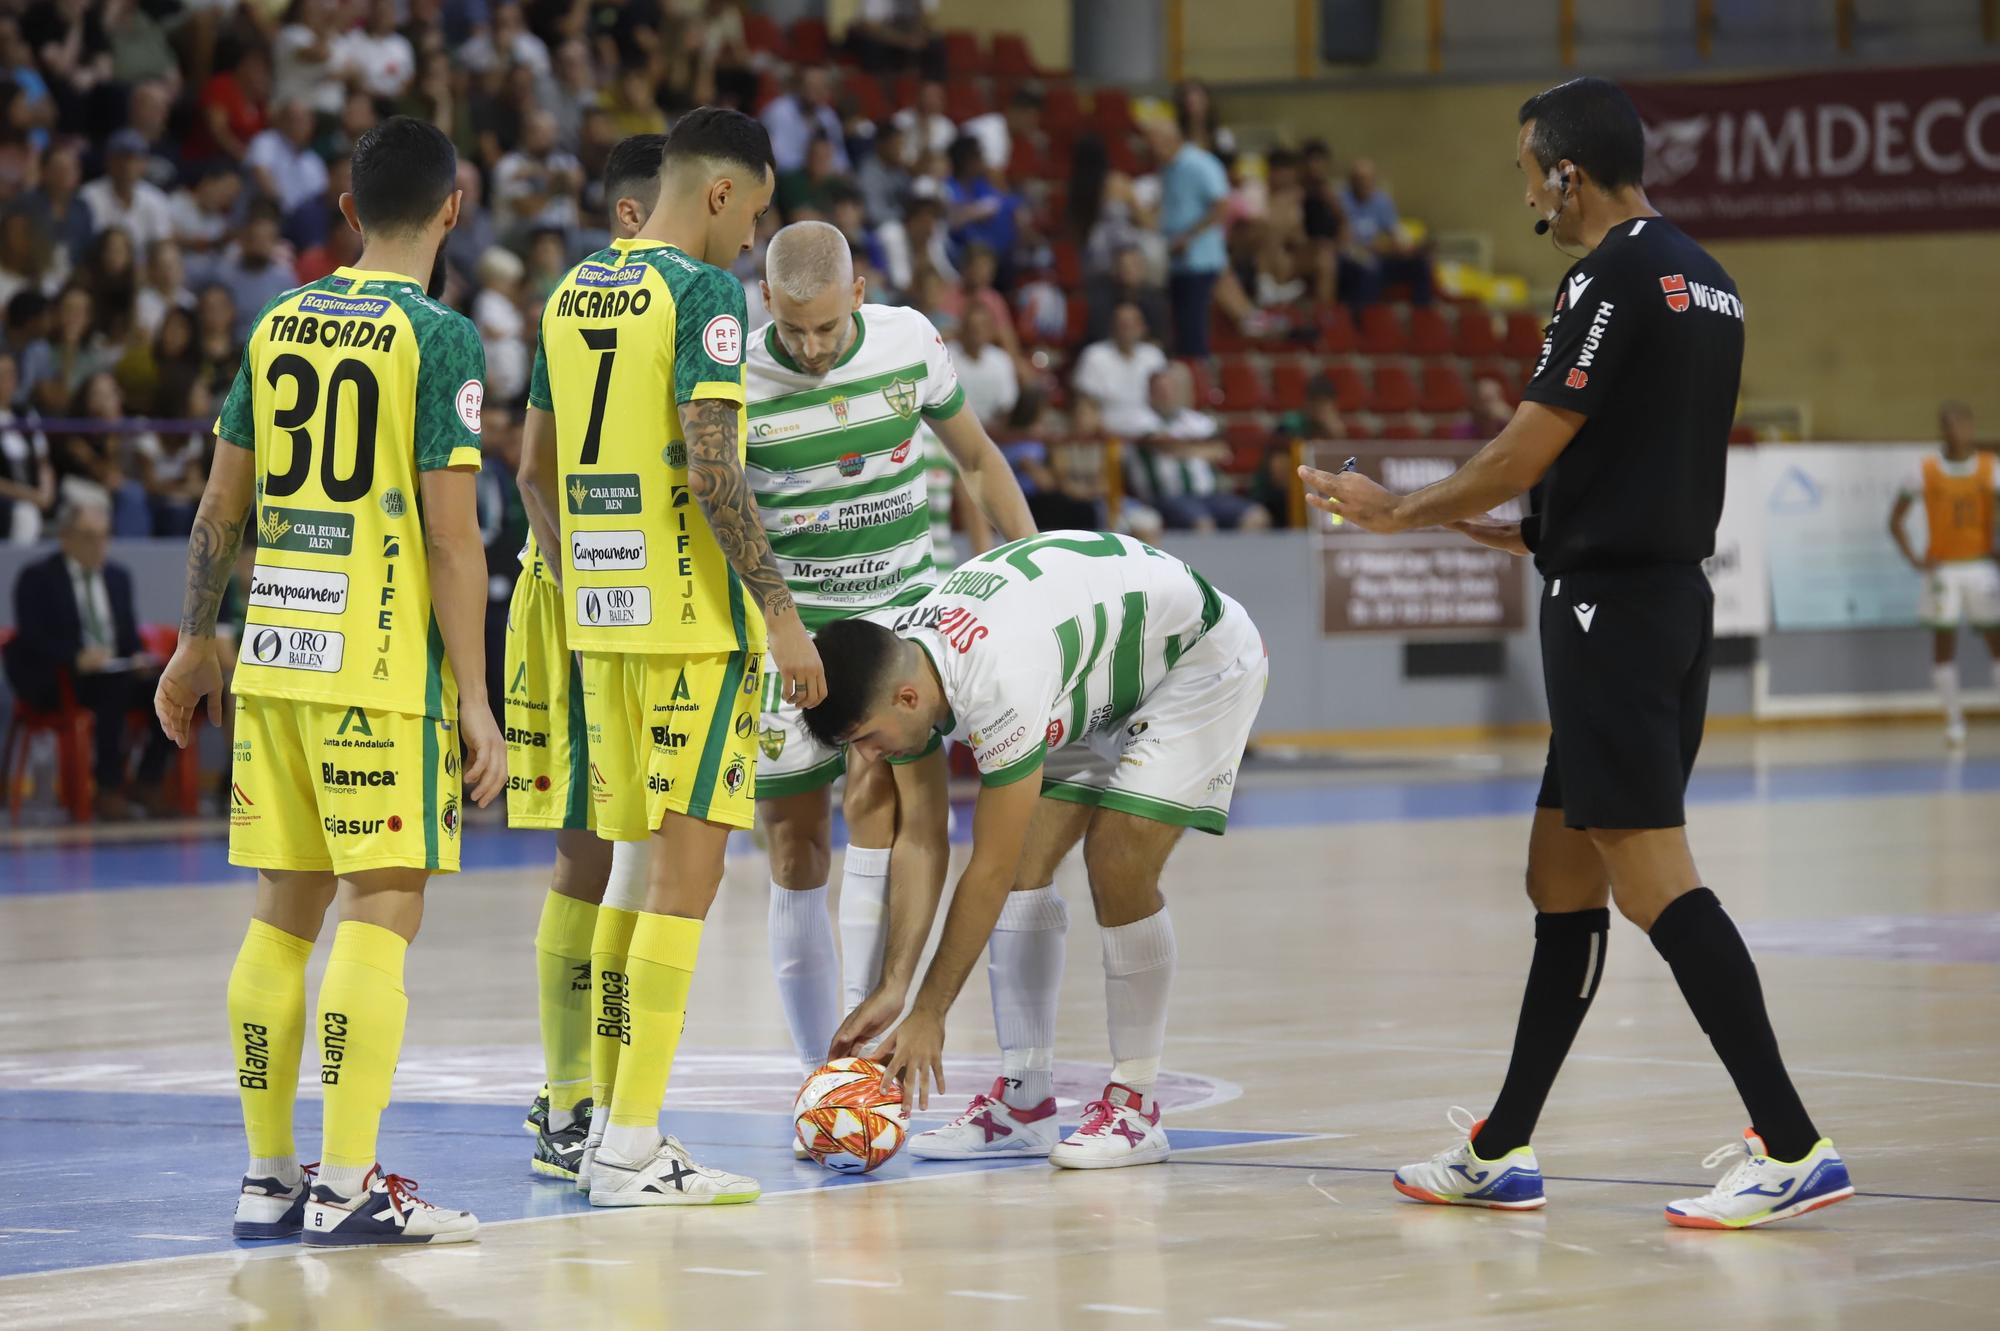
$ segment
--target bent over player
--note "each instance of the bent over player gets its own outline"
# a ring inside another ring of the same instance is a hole
[[[282,295],[260,314],[215,429],[221,441],[193,530],[180,641],[159,683],[156,706],[167,733],[185,747],[198,704],[219,720],[223,681],[213,628],[254,498],[258,543],[234,684],[237,700],[229,860],[259,869],[253,917],[229,980],[228,1004],[250,1160],[235,1216],[237,1238],[280,1238],[300,1231],[316,1247],[453,1242],[474,1237],[475,1218],[419,1200],[414,1182],[381,1170],[375,1147],[405,1026],[404,958],[421,921],[427,877],[459,868],[461,739],[472,798],[486,805],[505,781],[505,749],[485,696],[483,655],[484,559],[474,510],[484,361],[473,324],[423,295],[439,246],[459,215],[454,148],[434,125],[394,116],[359,138],[341,211],[364,239],[357,265]],[[292,1134],[298,1066],[309,1026],[319,1043],[325,1119],[316,1181],[301,1169]],[[315,1008],[305,1009],[306,960],[336,894],[341,917]]]
[[[932,1078],[941,1092],[945,1016],[990,937],[988,969],[1003,1076],[953,1123],[911,1139],[919,1158],[1047,1157],[1064,1168],[1106,1168],[1162,1162],[1170,1152],[1154,1099],[1177,949],[1159,878],[1184,828],[1223,833],[1242,755],[1265,691],[1268,666],[1261,637],[1245,610],[1182,562],[1124,535],[1062,530],[1003,545],[964,564],[913,608],[831,623],[820,635],[829,696],[804,718],[822,744],[847,744],[870,759],[921,754],[947,736],[971,745],[980,775],[970,860],[958,883],[935,955],[908,1015],[875,1055],[924,1104]],[[1066,906],[1052,885],[1059,862],[1081,841],[1101,936],[1112,1070],[1102,1096],[1085,1107],[1082,1128],[1058,1144],[1052,1082],[1055,1019],[1067,927]],[[884,1029],[902,1009],[905,986],[925,942],[934,899],[919,929],[892,931],[882,984],[841,1027],[833,1051],[840,1055]],[[913,875],[892,885],[897,894],[924,887]]]

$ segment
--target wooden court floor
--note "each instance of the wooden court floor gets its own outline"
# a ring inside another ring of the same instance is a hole
[[[1532,935],[1520,874],[1536,746],[1380,754],[1247,778],[1228,838],[1190,837],[1170,868],[1181,956],[1166,1057],[1187,1149],[1165,1166],[1079,1175],[1033,1166],[953,1172],[896,1160],[879,1180],[835,1183],[782,1150],[791,1070],[766,955],[764,861],[738,855],[706,939],[667,1127],[766,1182],[763,1202],[712,1211],[578,1213],[559,1187],[532,1177],[518,1116],[538,1080],[531,942],[543,877],[530,855],[438,883],[411,965],[408,1044],[385,1134],[386,1163],[444,1202],[475,1202],[486,1226],[475,1246],[318,1254],[222,1239],[241,1162],[220,1004],[249,893],[210,848],[0,848],[0,1327],[481,1327],[1146,1328],[1994,1327],[2000,1292],[2000,728],[1985,726],[1964,759],[1948,760],[1929,726],[1718,736],[1705,752],[1691,817],[1698,863],[1753,942],[1784,1051],[1815,1117],[1846,1154],[1861,1197],[1807,1218],[1745,1235],[1670,1230],[1661,1205],[1706,1186],[1701,1157],[1741,1132],[1744,1114],[1663,965],[1638,932],[1615,920],[1603,988],[1535,1139],[1552,1200],[1542,1213],[1500,1214],[1416,1206],[1390,1191],[1388,1171],[1449,1145],[1448,1106],[1484,1111],[1500,1081]],[[1101,967],[1079,868],[1061,880],[1073,908],[1059,1056],[1067,1095],[1103,1074]],[[978,976],[951,1018],[954,1100],[991,1077],[991,1024]]]

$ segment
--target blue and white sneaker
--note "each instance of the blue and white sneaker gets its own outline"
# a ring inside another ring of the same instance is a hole
[[[1672,1202],[1664,1211],[1670,1225],[1701,1229],[1744,1229],[1794,1217],[1849,1199],[1855,1194],[1846,1165],[1828,1138],[1819,1139],[1803,1159],[1785,1163],[1768,1157],[1762,1139],[1751,1129],[1745,1129],[1742,1140],[1718,1149],[1705,1158],[1704,1168],[1716,1168],[1734,1158],[1736,1162],[1706,1196]]]
[[[303,1165],[299,1180],[288,1187],[275,1177],[243,1177],[231,1234],[238,1240],[270,1240],[294,1237],[302,1231],[304,1214],[316,1166]]]
[[[1541,1170],[1531,1147],[1523,1145],[1494,1160],[1482,1159],[1472,1145],[1485,1120],[1474,1120],[1469,1111],[1455,1105],[1447,1115],[1453,1126],[1466,1134],[1466,1140],[1425,1162],[1408,1165],[1397,1171],[1392,1184],[1403,1195],[1424,1203],[1515,1210],[1536,1209],[1546,1205]]]
[[[355,1199],[344,1198],[325,1185],[313,1186],[305,1211],[302,1243],[312,1247],[384,1246],[466,1242],[476,1238],[479,1224],[469,1212],[438,1207],[416,1196],[418,1185],[414,1180],[382,1173],[379,1165],[369,1172],[363,1192]]]

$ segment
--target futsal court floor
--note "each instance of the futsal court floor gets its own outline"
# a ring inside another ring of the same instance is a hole
[[[1948,758],[1930,725],[1713,735],[1694,783],[1690,818],[1698,864],[1753,942],[1784,1052],[1817,1120],[1848,1156],[1859,1198],[1752,1234],[1675,1231],[1662,1222],[1663,1204],[1707,1187],[1702,1156],[1741,1133],[1743,1113],[1664,965],[1637,931],[1615,919],[1603,987],[1534,1141],[1549,1181],[1546,1211],[1512,1214],[1418,1206],[1389,1189],[1391,1171],[1450,1144],[1449,1105],[1484,1111],[1500,1082],[1532,937],[1520,876],[1539,745],[1365,753],[1245,771],[1229,837],[1188,836],[1169,868],[1181,957],[1161,1093],[1177,1155],[1159,1167],[1089,1173],[896,1161],[869,1179],[837,1178],[789,1156],[787,1107],[798,1082],[767,963],[765,861],[743,837],[709,927],[666,1121],[700,1157],[761,1177],[766,1197],[752,1207],[591,1213],[568,1188],[532,1175],[521,1115],[540,1078],[531,941],[547,874],[547,838],[470,825],[464,874],[437,882],[409,968],[409,1034],[382,1140],[385,1163],[482,1219],[480,1242],[447,1248],[313,1253],[226,1237],[243,1155],[221,1005],[251,893],[214,836],[152,842],[24,840],[0,844],[0,1327],[508,1327],[1119,1328],[1995,1327],[2000,1298],[2000,728],[1988,723],[1962,758]],[[1073,907],[1057,1078],[1067,1120],[1104,1079],[1102,970],[1079,865],[1059,880]],[[977,973],[949,1024],[951,1108],[994,1075],[989,1001]],[[319,1112],[309,1063],[299,1142],[312,1152]]]

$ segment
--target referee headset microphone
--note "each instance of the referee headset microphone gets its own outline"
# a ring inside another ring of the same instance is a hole
[[[1540,219],[1534,225],[1535,234],[1539,236],[1548,234],[1569,202],[1570,172],[1551,169],[1548,174],[1547,183],[1549,188],[1559,190],[1560,196],[1555,208],[1548,216]]]

